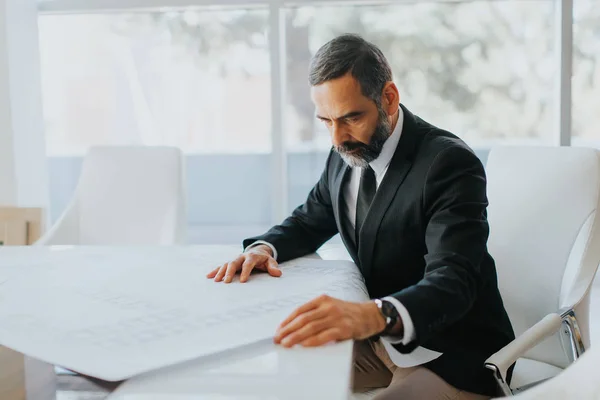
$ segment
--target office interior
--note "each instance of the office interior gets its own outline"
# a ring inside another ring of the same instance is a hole
[[[593,345],[600,337],[600,283],[594,279],[599,260],[595,260],[592,237],[600,235],[600,228],[587,221],[573,234],[561,232],[600,183],[592,158],[579,159],[578,152],[541,156],[549,147],[597,152],[600,143],[600,1],[596,0],[327,0],[0,0],[0,245],[0,302],[3,296],[4,254],[13,247],[30,248],[172,246],[211,249],[224,245],[228,255],[243,251],[242,241],[279,223],[303,202],[321,175],[332,144],[327,127],[316,119],[307,78],[311,58],[326,41],[345,33],[356,33],[379,46],[390,62],[403,104],[426,121],[460,136],[486,165],[497,149],[505,157],[497,160],[489,183],[497,189],[511,178],[498,173],[513,162],[502,149],[513,149],[533,166],[546,164],[549,174],[538,176],[518,192],[498,191],[493,198],[513,199],[513,207],[536,210],[531,204],[547,193],[560,192],[547,210],[541,210],[533,223],[527,216],[507,215],[502,222],[519,234],[550,236],[548,248],[533,248],[542,262],[560,259],[560,276],[546,287],[544,265],[520,272],[538,285],[527,294],[503,293],[504,297],[550,296],[557,309],[574,294],[567,289],[582,284],[581,332],[568,326],[568,314],[561,315],[560,325],[572,342],[583,341],[591,360]],[[40,395],[24,387],[38,378],[22,364],[28,356],[10,348],[11,356],[0,362],[18,363],[21,391],[11,392],[13,378],[0,377],[7,394],[1,399],[109,399],[117,393],[115,386],[54,366],[42,380],[51,388]],[[530,375],[544,382],[515,394],[525,396],[548,385],[562,386],[564,374],[574,388],[555,398],[600,398],[576,393],[576,388],[600,387],[593,379],[593,363],[571,355],[568,363],[548,363],[547,375]],[[568,179],[569,194],[552,185],[572,168],[588,175]],[[344,251],[338,234],[323,246],[326,251]],[[565,353],[583,353],[572,343],[554,338]],[[168,223],[152,209],[169,202]],[[265,386],[251,398],[269,398],[269,384]],[[316,386],[305,398],[327,398]],[[584,273],[576,266],[579,252],[588,264]],[[166,400],[177,393],[155,388]],[[545,360],[542,352],[532,352],[532,360]],[[538,227],[519,227],[520,218]],[[520,252],[513,260],[528,258]],[[147,155],[142,149],[158,150]]]

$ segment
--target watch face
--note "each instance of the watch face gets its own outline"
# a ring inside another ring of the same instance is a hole
[[[391,302],[383,300],[385,301],[382,301],[382,312],[385,316],[389,318],[396,317],[398,316],[397,310],[394,305]]]

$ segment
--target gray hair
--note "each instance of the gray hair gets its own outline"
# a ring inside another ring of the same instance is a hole
[[[322,46],[312,58],[309,70],[309,84],[313,86],[341,77],[349,72],[359,82],[362,94],[373,101],[379,106],[383,89],[386,83],[392,80],[392,72],[389,64],[382,52],[377,46],[354,34],[346,34],[335,38]]]

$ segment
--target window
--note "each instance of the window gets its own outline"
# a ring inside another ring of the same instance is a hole
[[[382,5],[308,6],[288,8],[286,15],[287,98],[286,113],[286,142],[289,164],[288,170],[289,194],[288,209],[292,209],[304,200],[308,191],[321,174],[327,152],[331,145],[328,130],[315,118],[307,77],[310,59],[323,44],[342,33],[357,33],[379,46],[390,62],[403,104],[416,114],[433,124],[457,134],[474,148],[486,148],[496,144],[550,144],[554,138],[552,130],[553,85],[556,78],[553,60],[554,9],[552,1],[522,0],[499,0],[492,1],[448,2],[420,1]]]
[[[93,145],[167,145],[179,147],[187,154],[189,240],[198,243],[239,243],[243,238],[259,232],[271,223],[271,184],[269,179],[252,179],[270,175],[271,130],[270,58],[268,40],[268,11],[265,6],[246,9],[220,8],[192,8],[155,12],[129,11],[41,15],[39,19],[43,97],[50,171],[51,217],[56,220],[68,202],[77,182],[82,155]]]
[[[82,155],[90,145],[174,145],[189,153],[265,153],[270,151],[270,69],[267,36],[268,10],[259,9],[188,9],[180,11],[59,15],[43,15],[39,22],[44,101],[48,151],[50,155]]]
[[[335,36],[348,32],[360,34],[380,47],[392,65],[395,81],[399,88],[403,103],[412,111],[435,125],[452,131],[474,146],[488,146],[494,143],[538,143],[552,141],[551,125],[553,82],[556,77],[553,65],[553,2],[532,0],[501,0],[462,2],[408,2],[404,4],[289,8],[287,15],[288,101],[287,120],[287,143],[290,151],[306,149],[328,150],[330,144],[327,131],[314,118],[314,109],[310,103],[306,73],[310,58],[320,46]]]
[[[239,237],[256,233],[273,222],[271,208],[279,210],[284,197],[271,194],[287,191],[288,211],[301,204],[321,173],[331,142],[327,128],[315,118],[307,77],[310,59],[323,44],[341,33],[357,33],[378,45],[390,61],[403,103],[418,116],[463,138],[484,160],[491,145],[557,145],[555,99],[560,70],[555,56],[556,0],[477,0],[467,1],[417,0],[397,2],[372,0],[323,2],[319,1],[253,1],[244,6],[234,0],[191,2],[208,6],[169,8],[169,0],[159,9],[142,8],[139,1],[104,2],[100,0],[76,9],[78,2],[40,2],[40,38],[44,103],[53,218],[69,199],[69,192],[76,183],[81,156],[91,145],[175,145],[187,153],[190,225],[210,227],[201,242],[238,242]],[[600,104],[600,11],[596,0],[575,0],[574,8],[572,143],[599,146]],[[271,102],[271,79],[281,74],[272,61],[280,59],[286,59],[284,104]],[[285,37],[269,37],[270,10],[283,13]],[[272,179],[274,161],[287,160],[287,187]],[[271,121],[282,115],[285,125],[282,132],[271,132]],[[219,236],[215,226],[230,229],[232,236]],[[285,157],[278,141],[272,146],[271,137],[283,137]]]
[[[600,147],[600,94],[600,8],[595,0],[574,0],[573,65],[572,94],[573,105],[572,116],[573,145],[588,145]]]

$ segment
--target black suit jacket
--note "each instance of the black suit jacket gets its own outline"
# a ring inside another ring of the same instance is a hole
[[[470,148],[457,137],[422,120],[401,106],[404,113],[403,129],[397,148],[384,178],[379,187],[359,235],[358,246],[355,242],[345,212],[342,190],[350,169],[338,154],[331,151],[322,176],[310,193],[305,203],[296,209],[290,217],[261,236],[245,240],[244,247],[257,240],[264,240],[274,245],[281,263],[313,252],[339,231],[345,245],[364,277],[370,296],[376,298],[392,295],[406,307],[414,323],[416,339],[407,346],[394,345],[399,352],[408,353],[420,345],[445,354],[425,366],[459,389],[492,396],[498,391],[490,370],[484,369],[484,360],[514,339],[514,333],[498,290],[495,264],[487,249],[488,236],[486,178],[483,165]]]

